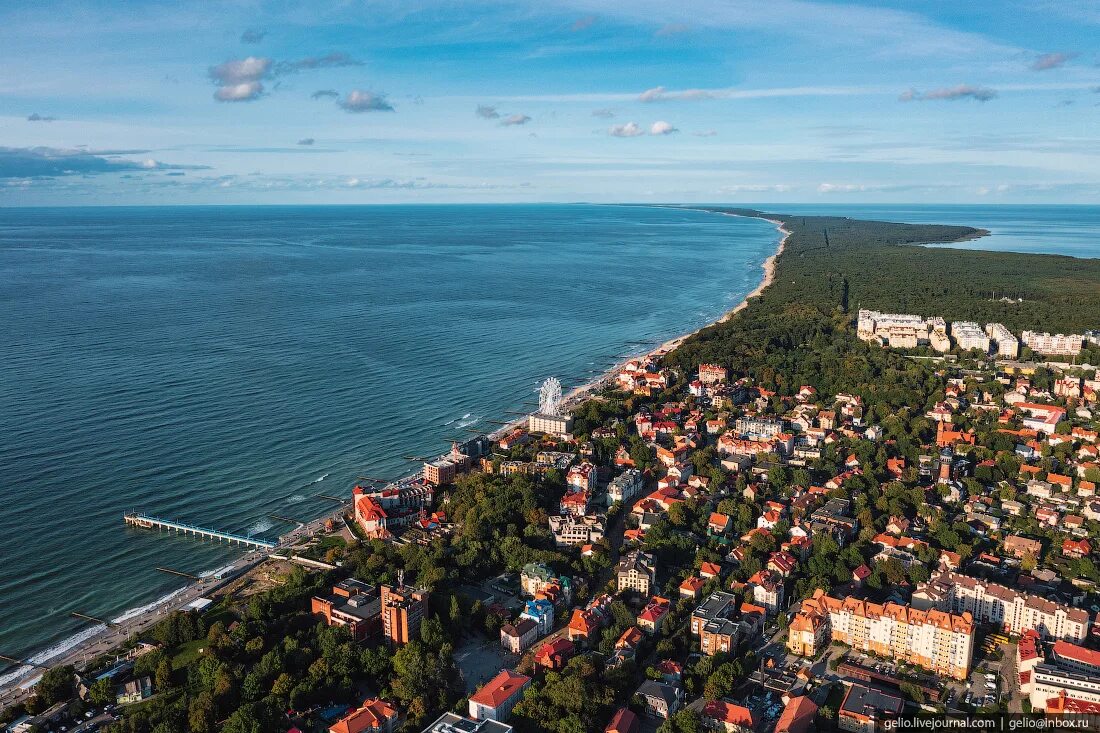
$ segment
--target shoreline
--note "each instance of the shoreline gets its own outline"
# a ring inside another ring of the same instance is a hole
[[[35,666],[13,665],[0,672],[0,709],[26,700],[42,669],[36,665],[56,666],[85,663],[122,644],[132,634],[142,632],[169,612],[183,608],[197,597],[214,593],[224,585],[246,574],[266,560],[250,551],[223,568],[212,570],[202,580],[189,582],[179,588],[144,605],[124,611],[112,619],[112,626],[97,625],[78,631],[46,647],[24,656]],[[776,226],[781,235],[776,250],[764,260],[761,266],[763,277],[759,284],[736,305],[716,319],[685,333],[671,338],[643,353],[618,361],[597,377],[570,390],[563,398],[563,408],[573,408],[595,391],[613,381],[626,362],[634,359],[661,358],[704,329],[727,321],[748,306],[750,299],[760,296],[774,280],[777,259],[783,253],[790,233],[780,220],[695,209],[700,212],[745,218],[760,218]],[[526,424],[526,416],[509,422],[488,434],[489,438],[496,439]],[[279,539],[297,536],[310,527],[323,524],[334,513],[327,513]],[[240,571],[225,580],[215,579],[214,573],[232,568]],[[59,647],[64,647],[55,653],[49,654]]]

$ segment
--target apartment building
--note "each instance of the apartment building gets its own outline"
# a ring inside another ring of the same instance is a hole
[[[975,626],[969,613],[957,615],[935,609],[925,611],[894,603],[876,604],[850,597],[842,600],[823,594],[816,598],[829,614],[831,641],[844,643],[855,649],[907,662],[955,679],[964,679],[968,676],[972,657]]]
[[[635,551],[625,556],[620,560],[617,572],[617,588],[619,592],[632,590],[644,596],[648,596],[656,578],[656,564],[653,554]]]
[[[330,594],[311,598],[311,613],[324,617],[327,625],[346,627],[354,639],[361,640],[377,630],[380,623],[381,605],[379,590],[376,586],[354,579],[346,579],[335,585]]]
[[[1029,629],[1034,629],[1044,638],[1063,639],[1077,644],[1085,639],[1089,629],[1089,616],[1086,610],[1062,605],[1044,598],[953,572],[938,572],[928,582],[920,584],[913,596],[913,606],[920,608],[936,608],[957,613],[970,613],[975,621],[996,624],[1006,633],[1020,634]]]
[[[628,469],[611,481],[607,488],[607,502],[609,506],[616,502],[628,502],[640,493],[644,486],[644,475],[638,469]]]
[[[997,355],[1003,358],[1014,359],[1018,357],[1019,353],[1019,341],[1002,323],[990,323],[985,326],[986,334],[996,346]]]
[[[1041,663],[1032,668],[1031,677],[1030,702],[1034,710],[1045,710],[1048,702],[1064,693],[1067,698],[1092,703],[1100,703],[1100,677],[1073,671],[1054,664]]]
[[[1021,338],[1022,344],[1038,354],[1051,355],[1079,355],[1086,338],[1080,334],[1054,334],[1031,331],[1023,331]]]
[[[951,334],[960,350],[978,350],[984,353],[988,353],[990,344],[990,338],[976,322],[966,321],[956,321],[951,324]]]
[[[384,638],[393,644],[404,644],[415,638],[419,631],[420,625],[427,609],[428,591],[422,588],[412,588],[402,585],[395,587],[385,585],[381,586],[381,613]]]
[[[820,599],[825,595],[823,590],[817,589],[812,598],[803,600],[800,610],[789,623],[787,647],[791,653],[803,656],[814,657],[822,651],[830,643],[831,631],[828,611]]]

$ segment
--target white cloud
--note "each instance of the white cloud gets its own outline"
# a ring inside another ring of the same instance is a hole
[[[244,59],[230,60],[209,69],[209,76],[219,86],[213,97],[218,101],[231,102],[251,101],[262,96],[264,89],[261,79],[269,75],[272,65],[270,58],[250,56]]]
[[[629,122],[621,125],[614,125],[609,128],[608,132],[611,136],[620,137],[634,137],[644,135],[645,131],[640,126],[633,122]]]
[[[650,128],[650,134],[659,136],[668,135],[679,131],[672,124],[665,121],[655,121]]]
[[[819,193],[844,193],[861,192],[869,190],[866,186],[857,184],[844,184],[822,183],[816,188]]]
[[[356,113],[378,111],[394,111],[394,107],[386,100],[385,95],[377,94],[360,90],[353,90],[342,100],[337,104],[346,111]]]
[[[696,137],[712,137],[717,135],[717,131],[713,129],[708,130],[692,132],[691,134]]]
[[[264,87],[260,81],[251,81],[225,86],[221,86],[215,91],[214,98],[219,101],[226,102],[252,101],[262,96]]]
[[[500,117],[500,114],[494,106],[484,105],[478,105],[475,114],[478,117],[485,119],[496,119]]]
[[[272,66],[271,58],[250,56],[244,59],[230,60],[210,68],[209,73],[210,77],[221,86],[230,85],[236,85],[248,82],[258,81],[268,75]]]
[[[520,114],[512,114],[508,116],[499,123],[503,126],[516,126],[523,125],[529,122],[532,118],[525,114]]]
[[[592,116],[602,118],[608,119],[612,118],[616,115],[613,110],[605,108],[601,109],[597,109],[592,111]]]
[[[713,99],[717,96],[713,90],[699,89],[690,89],[678,91],[671,91],[662,86],[656,86],[645,91],[638,96],[638,101],[647,103],[652,102],[678,100],[692,101],[697,100]]]
[[[963,84],[952,87],[935,89],[927,92],[920,92],[912,88],[903,92],[898,99],[905,102],[914,101],[944,100],[951,101],[970,98],[981,102],[988,101],[997,97],[997,91],[991,88],[972,85]]]

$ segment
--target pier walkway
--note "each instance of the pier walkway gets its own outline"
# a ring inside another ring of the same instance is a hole
[[[273,549],[278,546],[276,542],[255,538],[250,535],[241,535],[158,518],[144,513],[127,513],[124,517],[126,523],[133,526],[151,529],[165,529],[213,539],[217,539],[263,549]]]

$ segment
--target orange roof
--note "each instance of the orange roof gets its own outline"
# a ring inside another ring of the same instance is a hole
[[[380,730],[385,727],[387,720],[397,715],[396,709],[388,703],[378,698],[373,698],[365,701],[360,707],[343,718],[329,728],[330,733],[362,733],[366,731]]]
[[[813,723],[818,707],[809,697],[805,696],[792,697],[784,709],[776,724],[775,733],[800,733],[808,729]]]
[[[1065,658],[1090,666],[1100,667],[1100,652],[1088,649],[1065,641],[1059,640],[1054,644],[1053,651],[1056,657]]]
[[[747,708],[722,701],[710,701],[704,707],[702,717],[754,729],[755,725],[751,711]]]
[[[623,707],[618,710],[605,730],[605,733],[636,733],[640,727],[640,722],[637,715],[627,708]]]
[[[721,574],[721,566],[715,563],[709,562],[703,562],[700,567],[700,575],[717,576]]]
[[[692,576],[685,579],[679,586],[680,590],[695,593],[699,592],[706,582],[697,576]]]
[[[514,673],[508,670],[502,670],[499,674],[469,698],[471,702],[495,709],[500,706],[513,696],[517,694],[530,682],[531,678],[521,674]]]

